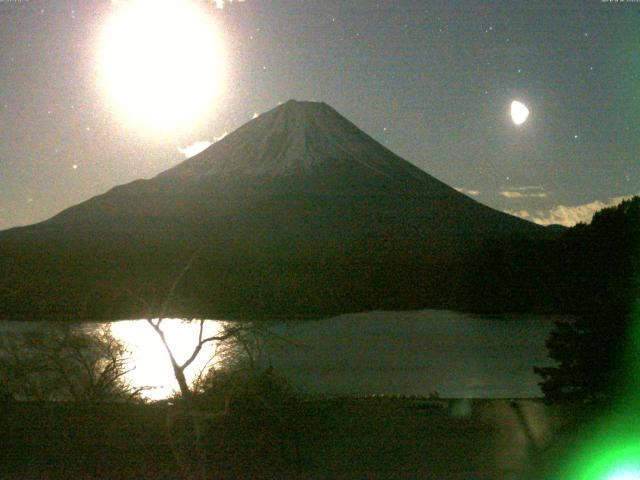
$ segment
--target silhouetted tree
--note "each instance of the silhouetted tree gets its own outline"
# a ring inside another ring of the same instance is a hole
[[[15,399],[48,401],[67,400],[82,402],[123,401],[140,400],[140,389],[133,389],[125,378],[132,368],[129,363],[129,352],[121,342],[114,338],[107,324],[92,331],[82,327],[67,324],[39,326],[38,330],[5,335],[0,341],[0,372],[5,388]]]
[[[211,476],[206,472],[207,454],[204,435],[207,422],[227,414],[227,408],[217,411],[204,408],[197,401],[195,391],[188,381],[185,372],[201,354],[205,345],[212,343],[219,345],[239,338],[242,332],[248,330],[248,324],[225,324],[220,331],[213,335],[205,335],[205,319],[183,320],[187,322],[198,322],[199,326],[198,336],[194,341],[191,354],[183,362],[177,359],[163,326],[166,319],[166,313],[170,308],[175,292],[184,276],[190,269],[198,254],[197,249],[175,277],[165,295],[159,299],[154,295],[152,301],[147,300],[144,296],[123,288],[122,292],[141,305],[145,312],[159,312],[158,317],[149,316],[145,320],[156,333],[165,350],[179,389],[179,395],[174,400],[174,408],[167,413],[167,436],[175,459],[185,476],[192,478],[205,478]],[[182,432],[177,432],[178,426],[182,427]]]
[[[251,355],[234,352],[231,357],[222,361],[219,368],[212,368],[196,387],[200,401],[218,411],[228,412],[214,423],[210,423],[207,435],[210,455],[208,460],[211,467],[231,474],[235,478],[278,478],[299,468],[303,461],[301,441],[304,437],[308,442],[311,433],[306,427],[309,423],[310,410],[302,395],[288,381],[262,362],[255,362]]]
[[[581,225],[572,229],[562,238],[560,251],[564,257],[566,281],[574,288],[574,309],[578,314],[574,320],[558,322],[547,343],[550,356],[558,362],[555,367],[534,368],[544,381],[540,384],[548,401],[594,403],[611,400],[620,392],[626,379],[628,367],[624,360],[639,353],[628,350],[634,347],[630,341],[634,306],[638,299],[638,276],[640,272],[640,198],[636,197],[615,207],[598,212],[589,226]]]
[[[205,425],[207,421],[227,414],[227,409],[213,412],[204,409],[198,404],[194,391],[186,378],[185,371],[198,357],[206,344],[214,342],[224,342],[233,338],[243,328],[239,326],[227,326],[217,334],[209,336],[204,336],[205,320],[199,320],[199,333],[190,356],[183,362],[178,361],[170,345],[162,328],[163,318],[146,320],[158,335],[165,349],[179,388],[180,395],[176,402],[178,408],[169,414],[167,418],[168,435],[176,461],[185,472],[195,468],[196,472],[189,472],[203,478],[206,474],[201,470],[205,468],[207,454],[204,439]],[[193,432],[193,459],[179,447],[177,438],[173,431],[177,418],[188,421],[187,429]]]

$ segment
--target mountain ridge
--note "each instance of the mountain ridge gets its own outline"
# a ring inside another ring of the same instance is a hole
[[[254,119],[199,154],[150,179],[130,182],[63,211],[45,222],[0,233],[0,253],[11,253],[19,262],[1,261],[0,316],[72,316],[83,309],[87,317],[113,315],[130,318],[157,310],[157,300],[195,254],[197,258],[175,293],[174,314],[214,315],[220,313],[268,315],[274,313],[305,315],[323,311],[335,313],[382,307],[446,306],[453,302],[450,290],[463,257],[483,241],[511,235],[543,235],[544,228],[487,207],[460,193],[388,150],[325,103],[289,101]],[[96,292],[118,290],[118,305]],[[124,290],[141,297],[135,301],[122,299]],[[32,308],[24,304],[26,298],[39,299]]]

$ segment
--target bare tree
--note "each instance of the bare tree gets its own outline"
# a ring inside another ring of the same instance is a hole
[[[129,364],[130,353],[123,343],[113,337],[109,325],[104,325],[92,331],[77,325],[62,324],[58,325],[39,326],[37,331],[7,335],[0,341],[0,375],[6,388],[16,399],[50,401],[69,400],[81,402],[122,401],[140,400],[141,388],[132,388],[127,379],[127,374],[134,368]]]
[[[208,336],[204,337],[204,330],[205,320],[195,320],[199,322],[199,333],[192,352],[190,356],[182,363],[178,362],[166,338],[165,333],[162,329],[163,318],[156,319],[147,319],[148,323],[158,335],[167,353],[183,400],[187,403],[193,402],[193,392],[186,379],[185,370],[197,359],[205,345],[214,342],[223,342],[237,337],[241,331],[246,330],[247,326],[236,325],[224,327],[222,331],[215,335]]]
[[[156,333],[166,352],[180,393],[172,409],[167,411],[167,435],[174,457],[185,477],[198,478],[211,477],[214,472],[207,472],[207,451],[205,437],[208,425],[227,416],[234,389],[229,389],[224,393],[225,399],[222,409],[213,412],[210,405],[203,405],[197,399],[198,388],[210,374],[209,370],[200,372],[199,382],[189,384],[185,372],[201,355],[205,346],[212,344],[216,346],[216,351],[223,350],[227,352],[233,350],[235,355],[241,350],[253,362],[252,352],[256,347],[259,334],[263,330],[250,323],[226,323],[220,331],[213,335],[205,335],[205,319],[183,319],[184,322],[198,322],[198,335],[194,342],[191,354],[183,361],[178,360],[166,332],[162,327],[167,319],[166,313],[169,309],[178,285],[193,263],[198,254],[196,249],[174,280],[161,302],[146,300],[143,296],[126,289],[120,290],[143,307],[147,312],[159,312],[150,316],[145,320]],[[185,445],[180,442],[186,437],[191,437],[191,442]]]
[[[234,340],[243,331],[247,329],[248,325],[227,325],[217,334],[208,336],[204,335],[205,320],[193,320],[199,322],[199,332],[192,351],[188,358],[184,362],[179,362],[167,340],[165,332],[162,328],[163,318],[147,319],[148,323],[158,335],[167,353],[181,395],[176,405],[180,406],[167,414],[167,432],[174,456],[183,470],[191,469],[195,466],[189,458],[189,453],[179,446],[176,436],[173,432],[179,420],[188,422],[187,429],[191,429],[193,433],[193,454],[196,460],[195,471],[190,472],[197,477],[204,476],[207,456],[205,441],[206,426],[208,422],[223,417],[228,413],[229,401],[225,402],[225,407],[222,411],[213,412],[199,407],[193,387],[189,383],[185,374],[185,370],[192,365],[202,352],[204,346],[211,343],[220,343]]]

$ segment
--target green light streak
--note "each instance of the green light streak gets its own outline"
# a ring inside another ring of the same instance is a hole
[[[626,397],[631,400],[635,407],[640,407],[640,301],[636,301],[634,311],[632,317],[631,326],[629,336],[630,341],[626,356],[627,374],[627,392]]]
[[[623,414],[619,415],[595,428],[598,432],[580,446],[579,450],[570,463],[556,478],[566,480],[640,480],[640,440],[639,431],[640,424],[638,414],[634,412],[632,416]]]
[[[583,440],[559,475],[555,477],[559,480],[640,480],[640,303],[636,300],[629,333],[629,342],[625,358],[627,367],[627,383],[623,398],[613,412],[593,424],[581,434]]]

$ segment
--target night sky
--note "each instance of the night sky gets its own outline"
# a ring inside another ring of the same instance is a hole
[[[210,142],[287,99],[324,101],[397,154],[441,180],[492,207],[542,222],[570,223],[588,218],[594,209],[640,191],[640,3],[592,0],[552,2],[528,1],[476,2],[249,0],[224,4],[193,0],[215,25],[224,59],[223,88],[205,116],[174,129],[154,132],[130,121],[116,108],[99,79],[99,40],[108,20],[126,1],[0,0],[0,229],[42,221],[64,209],[125,182],[153,176],[185,159],[185,148],[197,142]],[[524,125],[515,126],[509,115],[511,101],[521,100],[532,112]],[[178,79],[191,73],[189,62],[209,62],[208,57],[185,54],[185,61],[170,65]]]

